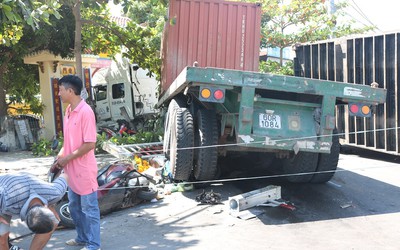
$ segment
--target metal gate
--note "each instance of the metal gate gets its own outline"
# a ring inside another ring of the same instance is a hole
[[[387,96],[386,103],[378,105],[370,118],[349,117],[347,106],[338,105],[336,109],[336,119],[338,131],[341,135],[341,143],[397,155],[400,154],[399,131],[399,102],[400,84],[399,65],[398,61],[400,57],[400,33],[388,33],[366,36],[331,40],[296,46],[296,56],[294,60],[295,75],[311,78],[331,80],[350,83],[368,85],[374,82],[378,83],[379,88],[387,88]]]

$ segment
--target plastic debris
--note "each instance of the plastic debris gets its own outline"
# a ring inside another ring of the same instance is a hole
[[[196,196],[195,200],[198,202],[200,202],[202,204],[209,204],[213,205],[217,204],[221,204],[221,194],[217,193],[216,193],[212,190],[209,192],[205,192],[205,190],[203,190],[203,192]]]

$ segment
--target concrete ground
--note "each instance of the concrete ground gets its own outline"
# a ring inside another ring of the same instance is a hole
[[[222,182],[205,188],[206,192],[212,190],[222,195],[223,205],[199,205],[195,200],[201,189],[180,193],[173,193],[154,203],[148,202],[104,216],[101,220],[102,249],[122,250],[127,249],[322,249],[400,249],[398,242],[400,231],[398,224],[400,217],[400,171],[398,159],[392,156],[382,155],[375,156],[368,152],[352,154],[341,154],[339,161],[339,170],[331,181],[325,184],[288,184],[278,178],[269,178],[254,180]],[[293,211],[278,207],[261,207],[252,210],[257,216],[247,220],[237,218],[230,215],[227,202],[229,197],[263,187],[272,184],[281,186],[283,199],[290,201],[297,209]],[[28,152],[19,152],[15,153],[0,153],[0,172],[28,171],[44,177],[52,161],[52,157],[38,158],[31,157]],[[45,249],[80,249],[76,247],[68,247],[63,242],[76,236],[74,230],[62,229],[56,231]],[[13,220],[12,238],[15,238],[14,243],[27,250],[32,237],[24,225],[18,220]],[[107,156],[101,156],[99,162],[106,161],[114,158]]]

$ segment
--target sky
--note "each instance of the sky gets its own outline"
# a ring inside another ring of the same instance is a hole
[[[347,0],[350,5],[348,9],[348,14],[352,15],[357,21],[366,25],[371,25],[370,22],[377,26],[378,28],[377,32],[381,32],[400,31],[400,1],[396,0]]]
[[[365,25],[371,25],[371,22],[378,27],[377,32],[381,32],[400,31],[400,21],[398,21],[400,18],[400,1],[396,0],[333,0],[336,2],[343,1],[347,1],[350,5],[348,9],[348,14],[350,15],[359,22]],[[116,6],[112,9],[113,14],[117,15],[121,9]]]

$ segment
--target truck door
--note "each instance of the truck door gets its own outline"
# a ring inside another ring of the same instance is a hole
[[[104,121],[111,118],[111,112],[109,103],[109,99],[107,93],[107,85],[98,85],[93,87],[95,100],[96,107],[95,110],[98,122],[99,121]]]
[[[132,97],[129,84],[121,83],[111,84],[112,91],[111,96],[111,115],[113,119],[113,120],[124,119],[123,115],[121,113],[121,108],[125,109],[130,119],[133,119],[132,101]]]

